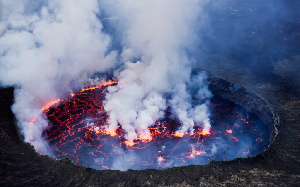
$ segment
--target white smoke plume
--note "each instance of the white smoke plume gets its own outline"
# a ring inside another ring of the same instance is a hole
[[[179,133],[192,132],[195,123],[200,123],[204,124],[204,129],[208,134],[210,126],[206,104],[200,105],[193,109],[190,102],[191,97],[187,92],[186,85],[190,82],[191,74],[191,63],[185,52],[186,49],[192,46],[196,38],[195,30],[193,28],[202,10],[204,2],[192,1],[129,1],[120,1],[116,4],[109,4],[110,9],[120,18],[120,26],[123,32],[122,41],[126,45],[123,50],[122,56],[125,61],[125,69],[116,75],[119,80],[119,84],[114,88],[110,88],[105,107],[110,116],[109,127],[113,132],[119,123],[127,133],[127,138],[130,142],[137,138],[142,138],[149,139],[149,132],[147,128],[163,115],[163,111],[167,108],[165,93],[170,93],[174,96],[170,104],[177,114],[183,125]],[[141,59],[135,63],[129,60],[135,59],[138,54]],[[197,86],[204,85],[203,80]]]
[[[39,114],[41,107],[51,100],[57,99],[72,88],[80,87],[87,78],[95,72],[104,72],[109,68],[113,67],[116,54],[114,51],[107,51],[110,44],[110,37],[102,32],[102,25],[96,16],[99,11],[99,6],[97,0],[87,1],[77,1],[69,0],[64,1],[56,0],[46,2],[38,7],[38,11],[34,11],[28,12],[31,5],[31,1],[11,1],[1,1],[1,52],[0,75],[1,85],[16,86],[15,93],[15,102],[12,109],[16,116],[17,120],[26,142],[31,142],[37,150],[46,154],[47,150],[40,137],[43,128],[37,120],[33,125],[29,121]]]
[[[210,130],[209,113],[206,103],[200,104],[194,107],[191,103],[191,96],[187,91],[187,86],[197,84],[199,97],[210,97],[211,95],[204,82],[205,74],[200,74],[191,81],[191,69],[192,65],[186,51],[193,46],[197,38],[193,25],[201,23],[198,18],[206,1],[184,1],[179,0],[153,1],[148,0],[142,1],[125,0],[115,1],[99,1],[59,0],[47,1],[33,8],[30,1],[3,1],[1,3],[1,43],[0,78],[2,86],[15,86],[15,102],[12,108],[26,141],[32,143],[39,152],[47,153],[47,147],[40,137],[44,127],[39,120],[33,124],[29,122],[40,112],[42,106],[51,100],[58,99],[71,90],[79,88],[95,73],[104,72],[116,68],[115,75],[120,84],[108,89],[105,108],[109,115],[108,129],[113,133],[119,123],[126,132],[126,139],[130,142],[139,137],[146,140],[150,139],[148,127],[163,116],[165,108],[170,105],[183,124],[178,133],[192,132],[195,125],[200,125],[206,133]],[[118,24],[113,25],[119,30],[123,50],[119,53],[111,50],[111,36],[103,31],[103,26],[99,17],[104,9],[109,16],[119,19]],[[168,103],[166,99],[166,94],[171,94],[172,98]]]

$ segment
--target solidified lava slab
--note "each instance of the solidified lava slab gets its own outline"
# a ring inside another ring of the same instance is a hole
[[[194,131],[180,136],[176,132],[182,125],[170,106],[165,111],[164,117],[158,120],[151,126],[148,129],[151,135],[151,140],[136,139],[130,147],[124,137],[124,133],[121,123],[113,136],[106,131],[108,116],[103,106],[105,99],[106,88],[113,85],[106,84],[106,85],[84,89],[68,98],[61,100],[54,105],[42,111],[47,117],[49,122],[48,126],[43,132],[43,137],[49,142],[50,148],[56,159],[69,158],[75,163],[87,167],[98,169],[145,169],[149,168],[158,169],[168,168],[176,166],[195,165],[204,165],[211,161],[231,160],[237,157],[242,157],[253,156],[267,149],[271,139],[271,133],[268,127],[271,126],[262,120],[255,114],[232,102],[217,96],[212,97],[209,107],[211,112],[211,123],[212,127],[209,133],[203,133],[201,129],[201,124],[195,126]],[[193,104],[201,103],[203,99],[197,98],[193,98]]]

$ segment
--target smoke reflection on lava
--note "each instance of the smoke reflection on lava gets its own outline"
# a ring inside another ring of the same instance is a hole
[[[103,103],[107,87],[117,84],[117,82],[107,82],[99,86],[83,89],[76,94],[72,94],[69,98],[59,100],[51,102],[47,106],[43,107],[43,112],[47,126],[41,135],[48,141],[55,158],[68,158],[77,164],[97,169],[117,169],[121,170],[132,169],[140,169],[153,168],[157,169],[194,164],[195,165],[202,165],[206,164],[212,160],[231,160],[237,157],[241,157],[252,156],[266,149],[269,144],[269,133],[262,121],[257,117],[231,102],[223,100],[214,96],[211,100],[209,107],[212,112],[211,119],[212,127],[209,133],[204,133],[201,128],[201,124],[194,126],[194,132],[179,134],[175,132],[182,126],[182,124],[169,106],[165,111],[164,118],[157,120],[149,129],[151,137],[140,137],[132,142],[128,142],[124,137],[124,132],[121,125],[113,132],[107,131],[108,114],[104,111]],[[193,98],[195,104],[201,102],[202,98],[197,98]]]

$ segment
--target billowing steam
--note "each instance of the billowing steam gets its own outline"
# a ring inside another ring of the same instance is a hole
[[[103,72],[114,65],[116,54],[114,51],[109,51],[110,36],[101,32],[102,24],[97,18],[99,10],[97,1],[49,1],[39,7],[34,7],[39,10],[29,12],[31,7],[30,1],[1,1],[1,71],[0,76],[2,85],[13,85],[17,88],[15,91],[15,102],[13,106],[13,111],[15,114],[26,141],[32,143],[36,149],[44,153],[48,152],[44,144],[40,137],[41,129],[44,128],[38,120],[33,124],[29,123],[34,117],[39,114],[41,107],[51,100],[58,99],[72,89],[81,87],[88,77],[95,72]]]
[[[108,129],[113,133],[119,123],[126,132],[126,139],[130,142],[137,138],[150,139],[149,132],[147,128],[162,116],[167,106],[172,107],[178,117],[183,124],[178,133],[192,132],[195,125],[199,126],[208,134],[210,127],[209,112],[205,102],[192,107],[191,96],[187,91],[187,87],[198,85],[198,96],[209,98],[211,95],[204,83],[205,75],[200,74],[191,79],[191,61],[187,53],[197,39],[193,25],[200,24],[199,18],[204,2],[191,0],[187,1],[176,0],[160,1],[135,1],[129,0],[125,1],[105,2],[93,0],[87,1],[61,0],[47,1],[37,5],[33,5],[28,1],[9,1],[3,0],[1,4],[1,49],[0,78],[2,86],[15,86],[15,102],[12,109],[15,114],[26,142],[32,143],[39,152],[49,154],[46,143],[41,139],[41,133],[45,126],[43,122],[37,120],[32,123],[35,116],[40,114],[41,108],[50,101],[58,99],[65,95],[86,85],[90,77],[97,73],[104,73],[115,69],[114,76],[118,79],[119,85],[108,88],[107,100],[104,107],[109,114]],[[99,10],[105,10],[108,16],[119,19],[118,23],[114,25],[119,33],[121,50],[112,50],[112,36],[104,32],[100,17],[104,14]],[[169,95],[173,97],[167,102],[166,97]]]
[[[199,14],[201,11],[202,4],[194,1],[119,1],[117,5],[109,5],[109,8],[117,12],[118,16],[124,24],[120,25],[122,29],[123,35],[122,39],[125,45],[121,55],[125,63],[125,69],[115,75],[119,78],[120,84],[114,88],[110,88],[105,109],[110,114],[109,125],[109,129],[114,131],[119,123],[122,124],[122,128],[128,133],[127,138],[130,142],[137,138],[136,132],[141,133],[140,138],[150,139],[149,132],[147,128],[163,115],[163,112],[166,108],[165,94],[170,92],[173,96],[170,104],[177,114],[179,118],[183,123],[183,126],[179,133],[183,134],[188,131],[192,132],[195,122],[204,124],[205,131],[208,132],[210,127],[207,109],[205,104],[192,109],[189,100],[191,96],[187,93],[186,84],[190,82],[191,74],[191,64],[184,50],[190,47],[196,36],[193,29]],[[137,54],[140,60],[133,62],[131,60],[136,58]]]

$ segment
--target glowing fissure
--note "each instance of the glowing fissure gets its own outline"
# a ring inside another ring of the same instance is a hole
[[[113,131],[108,130],[108,122],[109,117],[104,108],[103,103],[105,100],[106,88],[117,84],[117,82],[111,81],[97,86],[85,88],[65,99],[57,100],[48,103],[41,112],[47,116],[48,126],[42,133],[43,138],[48,141],[55,158],[70,158],[74,163],[98,169],[119,169],[123,170],[130,169],[163,168],[193,164],[205,164],[212,160],[229,160],[238,156],[243,157],[255,154],[267,148],[268,142],[262,138],[266,136],[255,129],[260,124],[254,120],[250,123],[248,118],[232,109],[217,103],[213,103],[209,104],[210,110],[215,114],[212,116],[213,126],[208,134],[201,129],[201,125],[196,125],[193,132],[178,133],[183,124],[179,121],[171,107],[168,107],[165,111],[164,117],[158,120],[148,128],[150,136],[143,136],[141,132],[137,132],[138,138],[132,141],[128,141],[125,137],[126,132],[122,129],[122,124],[119,124],[117,129]]]
[[[140,135],[142,133],[138,132],[136,133],[139,135],[138,138],[134,140],[135,142],[131,141],[124,141],[123,143],[128,146],[133,146],[137,144],[136,141],[145,142],[149,142],[153,140],[152,136],[153,137],[156,137],[161,136],[170,138],[175,137],[181,138],[185,136],[192,138],[196,138],[202,136],[206,136],[210,135],[210,132],[205,132],[201,129],[199,127],[196,131],[190,132],[180,133],[176,131],[171,132],[169,128],[168,130],[169,123],[165,123],[163,122],[157,121],[154,126],[148,127],[149,133],[150,131],[150,136],[146,136]],[[108,119],[106,117],[106,120],[101,122],[106,123],[105,127],[96,127],[95,128],[94,123],[86,125],[88,126],[86,127],[92,127],[89,129],[93,131],[97,134],[108,135],[113,137],[117,135],[119,139],[123,138],[124,140],[124,135],[119,133],[119,135],[117,129],[113,131],[109,131],[107,127],[107,124]],[[97,89],[101,90],[103,88],[110,86],[116,85],[119,83],[116,81],[108,81],[103,83],[96,86],[92,86],[90,87],[84,88],[76,94],[79,95],[84,94],[89,91],[93,91]],[[41,108],[41,113],[47,114],[51,108],[60,104],[69,101],[66,99],[58,99],[50,101],[43,106]],[[30,123],[34,123],[36,119],[39,116],[35,116],[31,121],[30,119]],[[73,97],[76,95],[73,93],[71,93],[71,97]],[[80,112],[77,113],[81,114]],[[169,112],[171,112],[170,109]],[[205,99],[207,98],[202,98]]]

